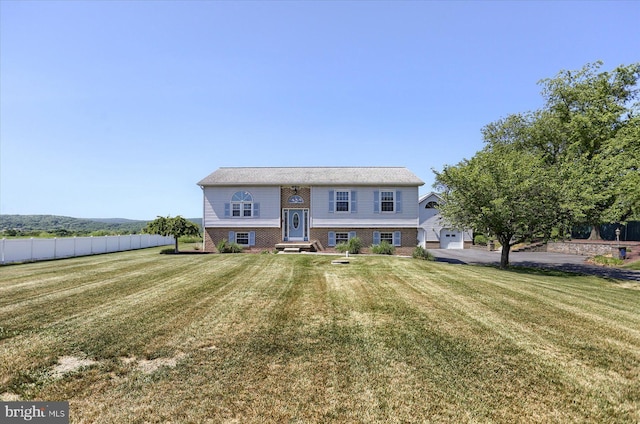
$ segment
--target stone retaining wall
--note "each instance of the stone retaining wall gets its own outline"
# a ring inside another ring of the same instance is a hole
[[[624,246],[628,247],[640,245],[638,243],[628,242],[621,242],[601,241],[597,242],[589,241],[573,241],[569,242],[549,242],[547,245],[547,252],[573,254],[586,256],[607,255],[612,255],[616,256],[618,253],[618,246]]]

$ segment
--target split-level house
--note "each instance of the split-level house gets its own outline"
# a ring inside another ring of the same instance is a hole
[[[270,250],[293,245],[306,246],[311,250],[330,251],[339,243],[358,236],[366,247],[386,241],[395,246],[397,253],[410,253],[418,242],[419,215],[418,208],[418,189],[425,183],[404,167],[222,167],[197,183],[203,190],[204,251],[215,251],[216,244],[224,239],[254,250]]]
[[[441,196],[433,192],[420,197],[419,202],[419,217],[418,244],[427,249],[461,249],[470,247],[473,239],[471,230],[462,230],[453,228],[443,219],[438,210],[438,206],[441,204],[442,200]]]

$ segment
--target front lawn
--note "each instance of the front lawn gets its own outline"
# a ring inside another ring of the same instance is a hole
[[[159,255],[161,248],[0,268],[0,398],[7,399],[70,400],[72,422],[173,423],[232,422],[245,423],[324,422],[630,422],[640,422],[640,284],[536,270],[501,271],[488,267],[456,265],[384,256],[351,257],[350,265],[331,265],[331,255]]]

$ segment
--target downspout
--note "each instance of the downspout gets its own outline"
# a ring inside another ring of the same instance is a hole
[[[200,185],[201,188],[203,193],[202,204],[202,231],[203,231],[202,235],[203,239],[202,244],[202,251],[206,253],[206,232],[205,227],[206,229],[205,220],[205,190],[204,186]]]

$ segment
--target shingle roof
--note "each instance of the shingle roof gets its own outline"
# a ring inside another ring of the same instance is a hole
[[[418,177],[406,168],[402,167],[222,167],[200,181],[197,185],[204,186],[229,186],[252,185],[256,186],[277,185],[377,185],[418,186],[425,184]]]

